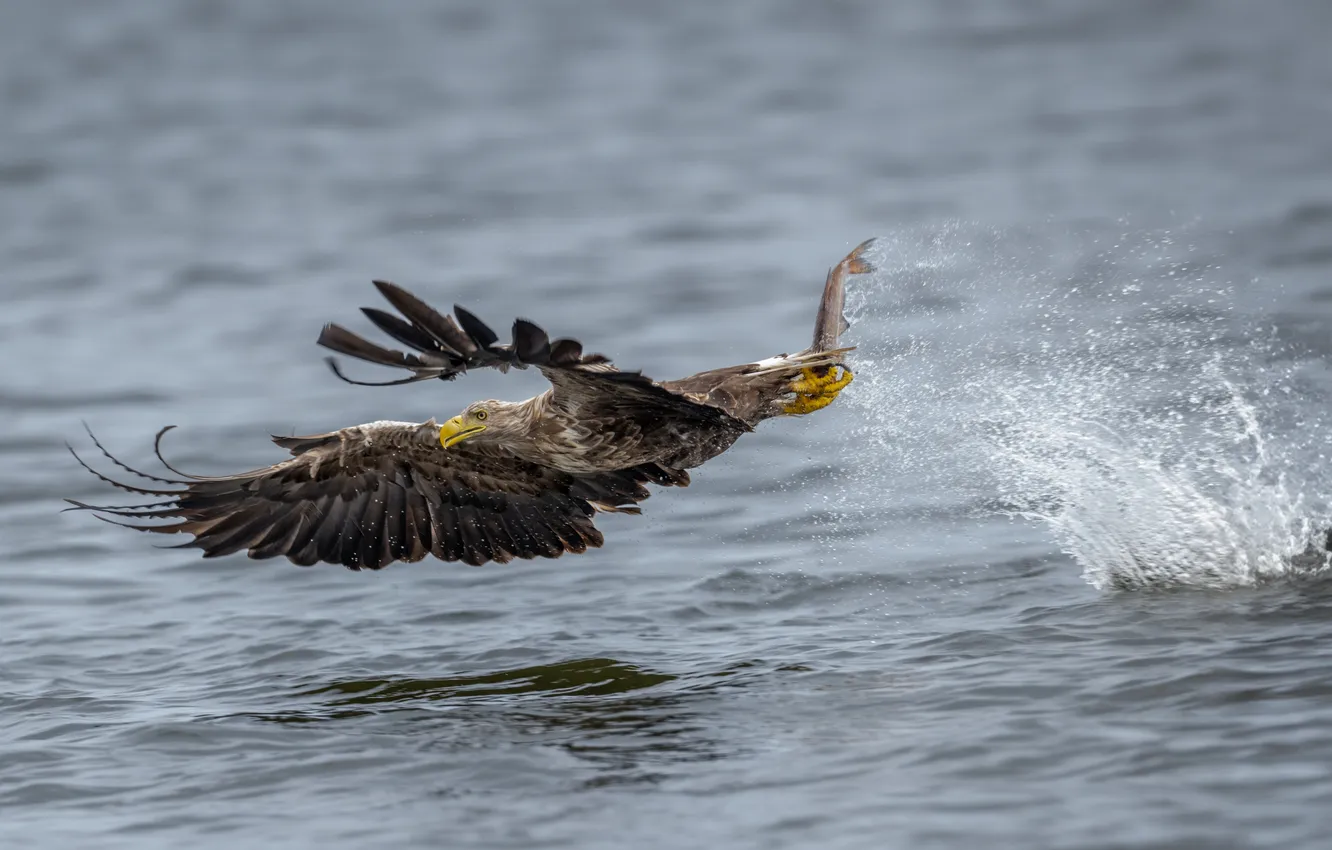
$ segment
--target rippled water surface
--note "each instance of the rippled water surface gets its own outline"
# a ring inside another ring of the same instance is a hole
[[[11,3],[0,31],[0,347],[0,541],[0,842],[23,847],[1323,847],[1332,819],[1332,588],[1312,562],[1290,561],[1329,521],[1332,484],[1332,8],[1321,2],[836,3],[99,2]],[[532,373],[385,389],[346,387],[328,374],[312,341],[325,320],[363,327],[355,308],[376,301],[370,278],[391,278],[444,305],[459,301],[502,327],[516,312],[663,379],[804,346],[827,265],[872,234],[877,270],[848,294],[858,381],[819,415],[771,422],[695,474],[689,490],[657,492],[641,517],[601,517],[607,546],[586,556],[476,568],[430,561],[366,574],[152,548],[153,540],[60,510],[62,499],[106,496],[66,453],[87,420],[111,449],[146,465],[156,428],[174,422],[167,453],[189,470],[220,474],[277,460],[266,434],[317,432],[363,421],[451,416],[476,397],[522,398],[543,386]]]

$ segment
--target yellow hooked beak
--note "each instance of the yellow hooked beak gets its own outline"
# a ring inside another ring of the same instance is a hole
[[[439,438],[441,445],[446,449],[485,430],[485,425],[474,423],[469,424],[465,422],[462,414],[449,419],[440,427]]]

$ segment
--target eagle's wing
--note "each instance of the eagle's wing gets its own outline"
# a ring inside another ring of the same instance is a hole
[[[639,512],[633,505],[650,495],[643,483],[687,486],[688,474],[651,464],[607,473],[575,475],[529,463],[494,448],[461,443],[444,450],[438,442],[439,428],[433,420],[423,423],[378,422],[314,436],[272,438],[294,456],[273,466],[224,477],[191,476],[161,462],[185,480],[146,475],[120,462],[97,443],[97,447],[117,466],[146,480],[142,487],[113,480],[74,457],[100,479],[132,493],[159,499],[138,505],[97,506],[69,500],[77,507],[132,520],[118,523],[149,532],[190,534],[207,558],[247,550],[251,558],[287,557],[296,564],[339,563],[352,569],[378,569],[396,560],[419,561],[429,553],[440,559],[478,565],[491,560],[505,563],[513,558],[553,557],[602,545],[603,537],[593,524],[594,511]],[[174,522],[149,524],[142,520]]]
[[[716,406],[676,393],[637,371],[620,371],[602,354],[585,354],[579,341],[566,338],[551,340],[543,329],[528,320],[518,319],[513,323],[511,343],[501,343],[493,330],[467,310],[455,305],[456,318],[441,314],[397,284],[375,280],[375,285],[402,317],[372,307],[361,310],[382,331],[415,351],[407,353],[375,344],[337,324],[326,324],[317,343],[334,351],[369,362],[406,369],[413,373],[412,377],[370,385],[394,385],[435,378],[450,380],[470,369],[490,367],[499,369],[537,367],[553,383],[555,402],[570,409],[591,407],[606,414],[619,410],[669,414],[686,423],[708,423],[750,431],[750,426]],[[348,379],[331,357],[328,362],[340,379],[360,385],[369,383]]]

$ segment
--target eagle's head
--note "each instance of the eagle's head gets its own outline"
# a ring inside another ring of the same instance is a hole
[[[526,436],[531,425],[530,418],[524,415],[525,407],[521,404],[495,400],[485,400],[472,403],[459,415],[451,418],[441,425],[439,435],[440,444],[447,449],[465,440],[474,440],[492,444],[511,443]]]

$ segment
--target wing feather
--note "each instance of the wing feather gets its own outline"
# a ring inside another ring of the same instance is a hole
[[[478,347],[477,343],[466,334],[452,318],[439,313],[408,291],[388,281],[374,281],[374,285],[387,300],[414,325],[435,340],[443,351],[466,358],[475,353]]]
[[[411,562],[418,561],[430,553],[432,537],[431,533],[429,507],[420,491],[410,486],[401,476],[397,482],[404,501],[404,529],[406,554],[401,559]]]
[[[305,512],[297,510],[280,513],[277,518],[253,547],[256,558],[274,557],[288,551],[296,551],[303,547],[304,541],[301,532],[307,516]]]
[[[383,280],[374,284],[403,318],[372,308],[362,308],[367,317],[386,334],[416,351],[415,355],[377,345],[336,324],[325,325],[317,343],[336,352],[379,365],[412,371],[412,377],[380,384],[391,385],[435,378],[450,380],[471,369],[491,367],[499,369],[537,367],[553,383],[555,403],[584,415],[595,415],[599,409],[616,416],[630,410],[668,415],[685,422],[727,426],[740,431],[751,430],[749,425],[718,407],[680,394],[637,371],[621,371],[601,354],[586,354],[580,341],[564,338],[552,341],[543,329],[522,317],[513,322],[511,343],[501,343],[493,329],[464,307],[454,305],[456,319],[442,314],[402,287]],[[348,379],[335,361],[329,361],[337,377],[357,385],[376,384]],[[295,448],[298,438],[289,438]]]
[[[399,342],[420,351],[432,351],[442,347],[438,340],[416,326],[390,313],[376,308],[364,307],[361,312],[378,327]]]
[[[386,526],[386,495],[385,490],[386,480],[380,479],[374,491],[368,491],[363,495],[367,500],[359,516],[357,524],[361,534],[357,555],[357,563],[372,563],[397,559],[384,557],[389,530]]]
[[[383,538],[380,550],[384,563],[411,560],[412,546],[408,539],[406,505],[405,494],[396,481],[387,479],[381,484],[382,514],[381,526]]]
[[[430,553],[443,560],[479,564],[516,558],[553,557],[602,545],[603,537],[591,522],[597,506],[628,506],[648,497],[645,482],[688,483],[682,472],[651,465],[601,474],[575,475],[524,461],[497,449],[463,443],[446,450],[438,445],[438,425],[432,420],[425,423],[372,423],[322,435],[274,439],[295,456],[273,466],[229,476],[190,477],[161,490],[129,490],[159,499],[139,505],[101,506],[72,501],[74,507],[96,511],[103,520],[112,517],[136,520],[133,528],[160,534],[187,534],[207,558],[245,551],[256,560],[284,556],[296,564],[335,563],[354,569],[379,569],[393,561],[416,561]],[[88,467],[94,475],[118,487],[118,482]],[[137,520],[165,522],[138,525]]]
[[[458,521],[457,527],[462,555],[462,561],[476,567],[487,562],[493,555],[489,546],[489,541],[485,539],[478,526],[478,520],[475,510],[471,505],[455,504]]]

